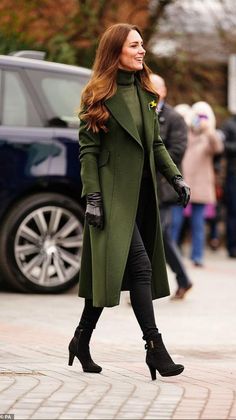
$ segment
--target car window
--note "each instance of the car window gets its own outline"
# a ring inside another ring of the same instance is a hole
[[[78,126],[79,122],[77,114],[82,90],[88,80],[88,77],[66,73],[59,74],[61,73],[33,70],[27,70],[27,74],[30,78],[34,87],[35,88],[47,115],[48,125],[53,126],[71,127]]]
[[[21,126],[25,127],[29,126],[33,127],[42,125],[40,118],[35,108],[31,98],[28,93],[19,73],[11,71],[5,71],[4,74],[3,84],[4,88],[3,92],[4,92],[2,104],[2,124],[10,126]]]

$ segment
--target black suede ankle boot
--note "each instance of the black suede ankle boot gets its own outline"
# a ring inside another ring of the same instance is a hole
[[[103,369],[93,361],[90,354],[89,343],[93,330],[78,329],[75,336],[74,336],[69,344],[69,360],[68,365],[71,366],[73,365],[74,357],[76,356],[80,362],[82,366],[83,372],[100,373]]]
[[[164,343],[163,343],[161,334],[157,334],[159,335],[146,343],[145,349],[147,349],[146,358],[146,362],[149,368],[152,380],[156,380],[156,369],[161,376],[174,376],[180,374],[184,370],[184,366],[180,364],[175,364],[169,354],[165,347]]]

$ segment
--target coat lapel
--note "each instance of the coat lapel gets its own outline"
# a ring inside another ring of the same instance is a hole
[[[139,135],[137,128],[135,124],[132,116],[129,109],[124,100],[122,95],[123,94],[118,91],[117,91],[114,96],[105,101],[105,104],[113,116],[122,127],[139,143],[142,148],[142,142]]]
[[[150,150],[154,139],[154,128],[155,108],[150,108],[150,103],[153,101],[157,102],[157,99],[155,95],[143,90],[139,82],[137,82],[137,87],[139,99],[143,117],[143,121],[145,134],[147,145],[149,146],[149,150]]]

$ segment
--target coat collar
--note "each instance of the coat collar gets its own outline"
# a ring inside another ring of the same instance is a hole
[[[123,97],[122,93],[118,89],[115,94],[115,95],[105,101],[105,104],[113,116],[117,121],[142,147],[142,143],[136,126],[132,116],[128,107]]]
[[[140,84],[138,80],[137,85],[138,92],[143,118],[144,130],[147,144],[151,144],[153,143],[154,135],[154,124],[156,113],[156,109],[150,107],[150,102],[155,101],[156,101],[156,96],[153,94],[142,89],[141,85]]]
[[[121,92],[120,93],[119,88],[112,97],[105,101],[105,104],[113,116],[117,121],[138,143],[142,148],[142,142],[139,135],[138,131],[132,116],[127,105],[126,104]],[[156,99],[155,95],[143,90],[138,80],[136,79],[138,95],[142,112],[144,128],[145,136],[148,143],[153,141],[154,131],[154,118],[155,110],[149,107],[149,103],[155,99]]]

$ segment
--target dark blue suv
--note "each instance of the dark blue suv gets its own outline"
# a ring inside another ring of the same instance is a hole
[[[54,293],[68,289],[77,281],[80,268],[84,206],[80,199],[81,191],[80,169],[78,158],[78,118],[75,113],[80,101],[81,91],[90,76],[90,70],[78,67],[32,59],[10,56],[0,56],[0,226],[0,278],[19,291]]]

